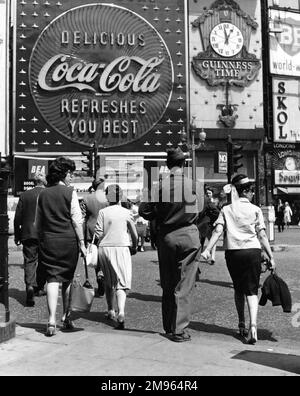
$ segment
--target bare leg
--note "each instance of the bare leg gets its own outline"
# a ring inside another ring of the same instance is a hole
[[[59,283],[48,283],[47,286],[47,301],[49,316],[48,322],[52,324],[56,324],[56,313],[58,300],[59,292]]]
[[[256,327],[257,323],[258,307],[259,306],[258,301],[258,296],[254,295],[255,296],[247,296],[247,302],[249,311],[250,319],[250,325],[255,325]]]
[[[63,321],[68,315],[70,299],[70,289],[71,283],[69,282],[62,284],[62,292],[63,310],[63,319],[62,317]]]
[[[116,291],[117,302],[118,310],[118,318],[121,322],[124,321],[125,313],[126,295],[126,291],[122,289],[120,289]]]
[[[250,320],[250,325],[248,341],[249,344],[255,344],[257,341],[257,324],[258,304],[258,296],[254,295],[256,296],[247,296],[247,302],[249,310]]]

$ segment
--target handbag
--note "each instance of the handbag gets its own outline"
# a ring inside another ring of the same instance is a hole
[[[90,284],[88,276],[88,271],[87,267],[86,258],[84,258],[85,271],[85,275],[86,279],[83,285],[80,279],[80,275],[76,276],[71,285],[70,292],[69,311],[78,312],[90,312],[91,308],[94,298],[95,294],[93,286]]]
[[[91,243],[88,243],[87,248],[86,262],[88,267],[96,268],[98,263],[98,249],[96,245],[94,244],[95,238],[95,234]]]

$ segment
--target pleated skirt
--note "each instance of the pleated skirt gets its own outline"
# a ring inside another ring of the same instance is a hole
[[[103,271],[104,275],[105,282],[108,287],[113,288],[117,290],[127,290],[131,289],[132,275],[132,263],[130,251],[128,247],[99,247],[98,250],[99,263]]]

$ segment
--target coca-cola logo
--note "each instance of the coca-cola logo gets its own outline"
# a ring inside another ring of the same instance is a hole
[[[51,22],[41,34],[33,50],[30,62],[30,82],[32,95],[40,112],[49,125],[61,134],[74,141],[88,145],[96,141],[107,147],[119,146],[135,140],[145,135],[159,122],[167,108],[172,94],[174,75],[170,54],[164,41],[156,29],[140,16],[122,7],[105,4],[92,4],[71,9]]]

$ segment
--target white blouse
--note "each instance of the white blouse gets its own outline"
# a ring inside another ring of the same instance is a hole
[[[262,212],[260,208],[250,203],[248,199],[244,198],[240,198],[240,208],[239,213],[234,213],[232,205],[224,206],[221,211],[219,217],[215,223],[215,225],[223,225],[225,233],[224,241],[226,250],[256,249],[261,249],[261,245],[258,237],[258,233],[266,228]]]

